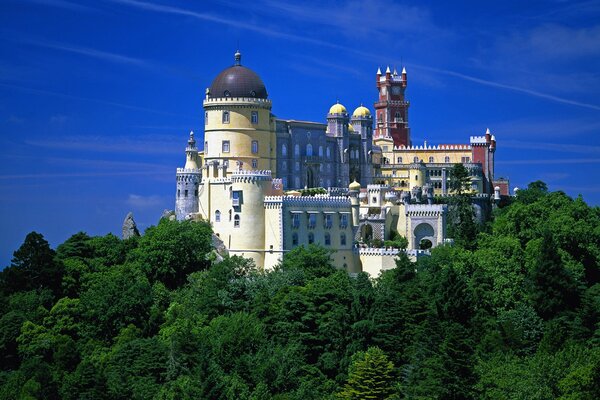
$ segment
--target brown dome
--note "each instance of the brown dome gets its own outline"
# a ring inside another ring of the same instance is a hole
[[[238,51],[235,56],[236,64],[222,71],[213,81],[210,87],[210,97],[236,97],[257,98],[266,99],[268,95],[264,84],[262,80],[255,72],[250,69],[245,67],[240,64],[241,56]]]

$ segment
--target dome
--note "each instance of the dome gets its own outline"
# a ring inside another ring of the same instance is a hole
[[[332,106],[329,111],[329,114],[343,114],[347,113],[347,111],[345,107],[341,104],[338,102]]]
[[[241,65],[241,55],[238,51],[235,55],[235,65],[225,69],[214,79],[210,87],[210,97],[234,97],[257,98],[266,99],[268,95],[266,88],[261,78],[252,70]]]
[[[362,105],[357,108],[354,111],[352,116],[355,117],[366,117],[371,116],[371,114],[370,110]]]
[[[349,186],[349,190],[360,191],[361,187],[360,183],[358,183],[355,179]]]
[[[351,126],[353,125],[349,123],[348,126],[348,131],[352,133],[355,131],[353,126]]]

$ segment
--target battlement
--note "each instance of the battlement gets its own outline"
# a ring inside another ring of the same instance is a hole
[[[472,149],[471,145],[467,144],[458,144],[454,145],[450,144],[451,145],[436,145],[432,146],[430,145],[408,146],[394,146],[393,150],[413,151],[417,151],[430,150],[434,151],[439,150],[439,151],[443,150],[448,151],[448,150],[455,151],[459,151],[470,150]]]
[[[236,170],[231,173],[231,180],[234,182],[241,182],[243,181],[247,182],[254,181],[259,181],[257,180],[263,181],[272,180],[272,172],[269,170]]]
[[[177,174],[201,174],[201,169],[191,169],[181,168],[177,168]]]
[[[305,206],[342,207],[350,207],[350,201],[347,197],[343,196],[316,195],[314,196],[265,196],[264,203],[280,203],[291,206],[296,206],[300,207]]]
[[[203,103],[204,106],[216,106],[224,103],[228,105],[238,105],[245,106],[252,105],[264,108],[270,108],[272,105],[272,101],[268,99],[256,98],[248,97],[211,97],[208,94]]]
[[[470,144],[473,145],[485,145],[489,144],[485,136],[471,136],[470,139]]]
[[[426,204],[405,204],[405,210],[406,214],[413,216],[436,216],[445,213],[447,210],[447,206],[443,204],[436,204],[432,205]]]

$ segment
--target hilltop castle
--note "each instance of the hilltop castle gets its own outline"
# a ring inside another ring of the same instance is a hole
[[[252,258],[259,268],[271,268],[278,263],[285,252],[299,245],[315,243],[333,250],[334,264],[352,273],[364,271],[376,276],[381,269],[392,268],[399,249],[375,247],[398,233],[409,241],[408,251],[413,257],[422,254],[422,248],[439,245],[446,239],[446,204],[434,204],[434,196],[447,194],[447,172],[456,163],[463,163],[470,172],[473,192],[482,200],[508,193],[508,181],[494,181],[495,138],[488,130],[484,136],[470,137],[470,144],[413,146],[408,121],[409,102],[405,100],[407,72],[377,71],[376,80],[379,96],[373,116],[368,108],[361,105],[350,115],[342,104],[336,103],[329,110],[326,123],[276,119],[271,112],[272,104],[262,79],[252,70],[241,65],[241,53],[236,52],[234,65],[222,71],[207,89],[204,102],[205,122],[203,151],[199,152],[193,132],[189,137],[184,168],[177,168],[176,215],[178,219],[201,218],[210,221],[216,234],[232,253]],[[326,193],[311,196],[303,195],[295,189],[325,187]]]

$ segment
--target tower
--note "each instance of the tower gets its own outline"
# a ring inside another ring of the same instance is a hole
[[[272,103],[268,98],[267,90],[262,80],[255,72],[241,65],[241,55],[239,51],[235,53],[234,65],[223,70],[213,81],[211,85],[207,90],[203,105],[205,113],[205,135],[204,158],[206,163],[222,170],[228,175],[234,170],[270,170],[276,173],[275,144],[275,127],[271,112]]]
[[[177,168],[176,179],[177,185],[175,217],[179,220],[185,219],[188,215],[199,211],[199,195],[198,191],[201,180],[201,171],[198,167],[198,152],[193,132],[191,131],[186,149],[186,163],[184,168]]]
[[[394,68],[393,74],[388,66],[384,75],[379,68],[376,75],[376,85],[379,92],[379,97],[377,102],[375,103],[376,125],[375,137],[393,138],[394,147],[411,146],[410,131],[408,123],[408,114],[409,102],[405,100],[405,92],[407,85],[407,73],[404,67],[400,76]]]
[[[327,116],[328,127],[327,130],[327,135],[336,138],[337,155],[338,159],[337,160],[339,167],[337,170],[336,183],[338,187],[343,187],[348,185],[350,169],[349,168],[349,161],[350,157],[349,150],[349,117],[346,108],[338,102],[331,107]]]
[[[356,133],[360,135],[361,142],[360,153],[360,182],[367,184],[371,182],[373,177],[372,155],[373,137],[372,127],[373,125],[373,120],[370,110],[361,104],[353,113],[351,120],[351,123]]]
[[[481,164],[483,174],[482,191],[489,194],[493,193],[494,169],[494,156],[496,148],[496,140],[494,134],[493,136],[488,128],[484,136],[472,136],[470,139],[470,143],[472,150],[472,162]]]

